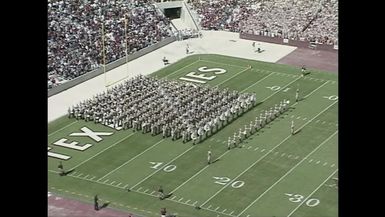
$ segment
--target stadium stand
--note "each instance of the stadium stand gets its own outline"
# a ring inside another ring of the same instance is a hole
[[[71,0],[67,1],[59,0],[48,0],[48,88],[52,87],[61,83],[75,78],[99,67],[103,64],[102,55],[102,42],[101,35],[102,23],[104,23],[106,59],[106,64],[125,56],[125,18],[128,19],[127,33],[129,54],[133,53],[158,42],[172,35],[170,27],[170,21],[160,13],[156,11],[152,1],[146,0],[127,1],[125,0]]]
[[[293,40],[305,40],[322,44],[337,44],[338,40],[338,0],[241,0],[187,0],[191,5],[193,10],[196,10],[199,15],[199,22],[203,29],[208,30],[224,30],[234,32],[240,32],[275,37],[287,38]]]

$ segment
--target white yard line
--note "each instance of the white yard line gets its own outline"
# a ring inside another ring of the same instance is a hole
[[[270,150],[264,155],[255,162],[234,178],[232,179],[235,180],[237,179],[246,172],[257,163],[267,156],[270,153],[293,135],[289,134],[291,135],[288,136],[277,145]],[[299,129],[301,129],[308,124],[313,120],[323,113],[325,111],[335,104],[335,103],[339,101],[337,100],[320,112],[314,117],[310,120],[301,126]],[[225,185],[218,191],[208,199],[199,206],[203,206],[205,204],[213,198],[228,186],[232,182],[229,182]]]
[[[245,66],[236,65],[230,64],[219,62],[207,60],[199,60],[202,62],[212,63],[224,65],[234,67],[244,68]]]
[[[172,189],[171,193],[174,192],[184,185],[193,178],[200,174],[202,172],[207,168],[208,168],[208,165],[207,165],[187,180],[179,186],[173,190]],[[250,87],[258,83],[264,79],[271,75],[270,73],[268,76],[266,76],[260,80],[250,86],[248,87]],[[223,156],[229,152],[230,151],[226,151],[225,153],[218,157],[219,158]],[[275,93],[271,95],[264,99],[263,101],[273,96]],[[247,88],[243,90],[249,89]],[[259,147],[255,148],[258,149],[258,148]],[[263,151],[265,150],[264,148]],[[243,92],[242,90],[241,92]]]
[[[172,193],[174,192],[183,186],[192,179],[198,175],[210,166],[208,165],[207,165],[187,180],[170,192]],[[272,74],[270,74],[266,76],[257,82],[248,87],[248,88],[244,89],[245,90],[254,85],[271,75]],[[325,84],[328,82],[325,82],[325,83],[307,95],[308,96],[315,92],[317,90]],[[227,150],[225,153],[218,157],[219,158],[223,156],[229,152]],[[265,100],[272,96],[271,94],[269,97],[264,99]],[[260,147],[255,147],[257,148],[253,150],[256,150]],[[262,149],[264,150],[260,152],[262,152],[266,149]],[[272,151],[271,149],[270,151]]]
[[[146,152],[159,144],[163,141],[165,140],[163,139],[161,140],[145,150],[129,160],[124,163],[118,167],[108,173],[102,177],[97,180],[98,181],[106,177],[112,173],[119,169],[125,165],[136,159],[136,158],[140,156]]]
[[[248,70],[250,70],[250,68],[246,68],[242,70],[235,74],[229,78],[228,78],[216,85],[214,86],[218,86],[222,84],[235,77],[244,72]]]
[[[297,78],[292,81],[281,88],[282,89],[284,89],[288,86],[295,82],[301,78],[299,75]],[[262,100],[263,103],[267,98],[269,98],[274,95],[278,93],[279,91],[280,93],[279,89],[278,91],[276,91],[269,96]]]
[[[249,86],[245,89],[240,92],[242,93],[251,87],[257,84],[265,79],[275,73],[270,73],[270,74],[264,77],[256,82]]]
[[[78,120],[77,120],[73,122],[55,131],[47,135],[50,136],[68,127],[78,122]]]
[[[198,59],[199,60],[196,60],[193,62],[175,71],[171,73],[164,77],[165,78],[166,78],[176,73],[177,72],[181,71],[181,70],[190,66],[194,64],[200,62],[198,61],[202,61]]]
[[[330,81],[327,81],[321,85],[317,88],[315,89],[311,92],[302,98],[306,98],[322,87]]]
[[[305,198],[307,199],[305,199],[286,217],[290,217],[299,207],[313,195],[320,187],[324,185],[327,181],[328,180],[338,171],[338,169],[334,171],[330,176],[326,178],[326,180],[321,183],[314,191],[310,193],[308,197]]]
[[[266,190],[257,198],[251,203],[243,210],[237,215],[239,216],[242,214],[255,203],[261,198],[270,190],[282,180],[296,168],[304,161],[305,161],[305,158],[300,161],[293,167],[287,172],[278,180]],[[314,153],[316,151],[323,145],[331,138],[336,134],[338,133],[338,130],[335,132],[326,139],[319,145],[313,150],[308,154],[305,156],[308,157]]]
[[[180,185],[170,192],[171,193],[172,193],[179,189],[180,188],[192,179],[198,175],[202,172],[207,168],[210,166],[208,165],[207,165],[195,174]],[[227,150],[226,152],[218,157],[218,159],[222,157],[231,151]]]
[[[196,146],[191,146],[191,147],[182,153],[178,155],[178,156],[174,158],[166,164],[160,168],[156,170],[152,173],[146,177],[130,188],[131,189],[132,189],[146,180],[156,173],[161,170],[165,167],[167,166],[174,161],[183,155],[187,152],[191,150],[191,149],[195,147]]]
[[[280,72],[268,70],[263,70],[252,68],[252,69],[257,71],[271,73],[275,73],[277,75],[284,76],[288,76],[293,75],[291,76],[296,76],[298,75],[282,72]],[[199,61],[213,63],[229,66],[243,68],[244,66],[229,64],[214,61],[206,60],[201,60]],[[318,79],[318,80],[325,81],[329,81],[333,84],[335,84],[337,82],[333,80],[322,79]],[[316,78],[310,78],[304,77],[304,79],[314,80],[315,82]]]
[[[115,143],[108,147],[102,150],[96,154],[85,160],[76,166],[70,169],[71,170],[73,170],[78,167],[87,162],[95,157],[99,155],[110,148],[111,148],[123,141],[129,137],[135,134],[136,133],[132,133],[128,135]]]

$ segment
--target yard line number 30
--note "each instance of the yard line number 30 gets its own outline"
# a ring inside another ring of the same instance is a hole
[[[285,193],[285,195],[289,196],[289,201],[296,203],[297,203],[301,202],[304,198],[304,196],[299,194],[295,194]],[[305,204],[310,207],[314,207],[318,205],[320,202],[320,200],[315,198],[310,198],[312,199],[308,199]]]

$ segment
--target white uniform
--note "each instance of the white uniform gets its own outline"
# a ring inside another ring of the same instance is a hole
[[[294,134],[294,121],[292,119],[291,126],[291,134]]]
[[[208,151],[208,157],[207,155],[208,164],[212,163],[211,162],[211,155],[212,155],[211,151]]]

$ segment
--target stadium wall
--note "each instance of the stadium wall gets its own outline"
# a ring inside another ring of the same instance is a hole
[[[48,97],[52,96],[70,88],[86,81],[99,75],[103,73],[103,67],[99,67],[98,69],[94,70],[62,84],[58,86],[52,88],[48,90]],[[142,49],[128,56],[128,61],[131,61],[140,57],[144,55],[162,47],[175,41],[176,41],[176,37],[172,35],[172,37],[167,38],[158,43]],[[117,60],[106,65],[106,71],[112,70],[113,69],[126,63],[126,57],[124,57]]]
[[[242,39],[258,41],[266,42],[271,43],[287,45],[304,48],[309,48],[310,44],[308,41],[289,40],[286,44],[283,40],[283,38],[277,37],[272,37],[259,35],[244,33],[240,33],[240,38]],[[318,50],[324,50],[329,51],[338,52],[338,49],[335,49],[333,45],[317,44],[315,49]]]

